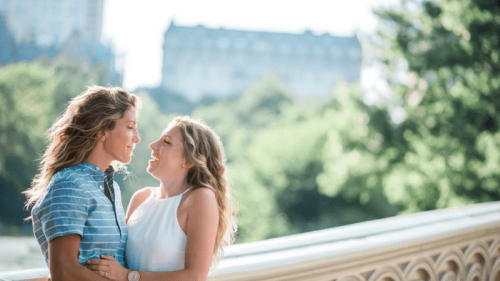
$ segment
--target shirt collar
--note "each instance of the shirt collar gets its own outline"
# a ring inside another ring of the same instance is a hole
[[[77,165],[78,166],[88,171],[94,176],[102,176],[106,175],[108,177],[112,176],[114,172],[114,170],[112,166],[110,165],[104,172],[98,167],[86,162],[82,162]]]

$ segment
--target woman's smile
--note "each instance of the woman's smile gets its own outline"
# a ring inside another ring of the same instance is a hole
[[[148,162],[150,163],[154,163],[159,161],[159,157],[153,154],[151,154],[151,158],[153,158]]]
[[[184,148],[181,131],[178,126],[171,126],[166,128],[158,140],[152,142],[149,146],[151,150],[151,157],[147,171],[157,179],[169,178],[171,175],[175,175],[181,171],[186,172],[186,160],[183,153]]]

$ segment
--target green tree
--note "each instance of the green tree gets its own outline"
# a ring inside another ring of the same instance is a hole
[[[385,135],[391,133],[387,115],[376,107],[365,105],[362,100],[362,91],[358,85],[341,84],[335,89],[330,101],[323,104],[319,110],[310,112],[303,104],[299,102],[284,108],[280,118],[270,123],[268,127],[255,134],[247,155],[255,170],[266,185],[270,186],[278,207],[286,215],[290,228],[290,234],[321,229],[395,215],[399,210],[397,206],[390,206],[383,195],[382,180],[384,172],[392,160],[391,156],[385,156],[386,147],[391,144],[391,139]]]
[[[161,87],[154,88],[142,88],[136,89],[137,92],[141,92],[146,93],[156,102],[160,110],[164,114],[170,114],[189,115],[195,106],[195,105],[187,100],[182,96],[173,94],[166,90]]]
[[[250,85],[238,98],[195,109],[193,115],[201,117],[222,137],[228,157],[228,164],[234,196],[240,207],[240,217],[238,243],[309,231],[395,215],[401,209],[389,205],[383,194],[382,181],[384,169],[388,167],[394,156],[381,157],[391,143],[392,129],[387,115],[382,109],[366,106],[362,101],[362,93],[358,85],[342,85],[335,90],[335,95],[321,103],[309,103],[292,98],[292,93],[277,76],[269,75]]]
[[[388,80],[396,96],[402,97],[406,118],[394,131],[399,141],[395,147],[398,160],[385,176],[384,183],[385,193],[392,203],[403,203],[407,211],[412,212],[496,200],[500,199],[499,181],[500,177],[500,118],[498,114],[500,107],[500,48],[500,8],[497,0],[442,0],[438,1],[402,1],[400,6],[377,12],[384,24],[379,33],[380,47],[378,55],[389,71]],[[406,69],[401,69],[401,65],[407,65]]]
[[[201,118],[221,137],[228,160],[228,172],[232,193],[239,207],[239,218],[237,243],[260,240],[266,238],[290,234],[289,227],[286,221],[286,215],[277,208],[272,192],[272,187],[263,182],[246,157],[248,146],[252,143],[254,134],[268,126],[269,122],[280,117],[283,107],[293,102],[292,95],[287,87],[277,75],[268,75],[248,86],[239,97],[235,99],[219,101],[209,105],[200,105],[192,112],[192,116]]]
[[[38,153],[43,149],[45,142],[43,135],[49,124],[49,113],[54,109],[50,100],[51,94],[55,90],[56,86],[53,80],[53,70],[37,64],[31,65],[21,63],[13,64],[0,68],[0,178],[1,184],[0,193],[0,212],[2,216],[0,220],[6,223],[20,225],[23,218],[28,216],[27,212],[23,211],[23,203],[25,199],[21,192],[28,187],[37,170],[37,165],[33,160],[38,158]]]
[[[74,60],[68,59],[56,61],[44,61],[40,60],[32,63],[22,63],[10,64],[0,67],[0,204],[0,222],[20,226],[29,214],[23,207],[25,199],[21,192],[28,188],[37,171],[39,164],[38,160],[42,154],[47,142],[44,134],[57,117],[64,109],[70,99],[84,90],[89,85],[100,83],[101,72],[81,64]]]

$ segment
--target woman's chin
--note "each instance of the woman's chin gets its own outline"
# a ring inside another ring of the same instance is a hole
[[[124,164],[127,164],[131,162],[131,155],[125,155],[119,158],[120,159],[116,159],[114,160]]]
[[[147,172],[152,175],[152,176],[156,178],[154,171],[154,170],[151,165],[151,163],[150,163],[147,168]]]

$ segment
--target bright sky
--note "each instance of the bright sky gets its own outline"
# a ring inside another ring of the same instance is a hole
[[[162,49],[164,33],[173,18],[176,25],[194,26],[200,24],[212,28],[236,29],[278,32],[301,33],[308,29],[318,35],[327,32],[335,36],[351,36],[356,33],[370,34],[375,31],[377,24],[377,19],[372,13],[372,9],[381,5],[389,5],[399,2],[395,0],[351,0],[347,1],[333,0],[309,0],[305,1],[285,0],[254,0],[250,1],[229,0],[105,0],[103,32],[104,42],[112,41],[118,56],[119,66],[124,72],[123,87],[131,91],[140,86],[157,87],[161,80],[162,58]],[[366,75],[362,74],[362,78],[374,75]],[[371,69],[364,72],[370,73]]]

